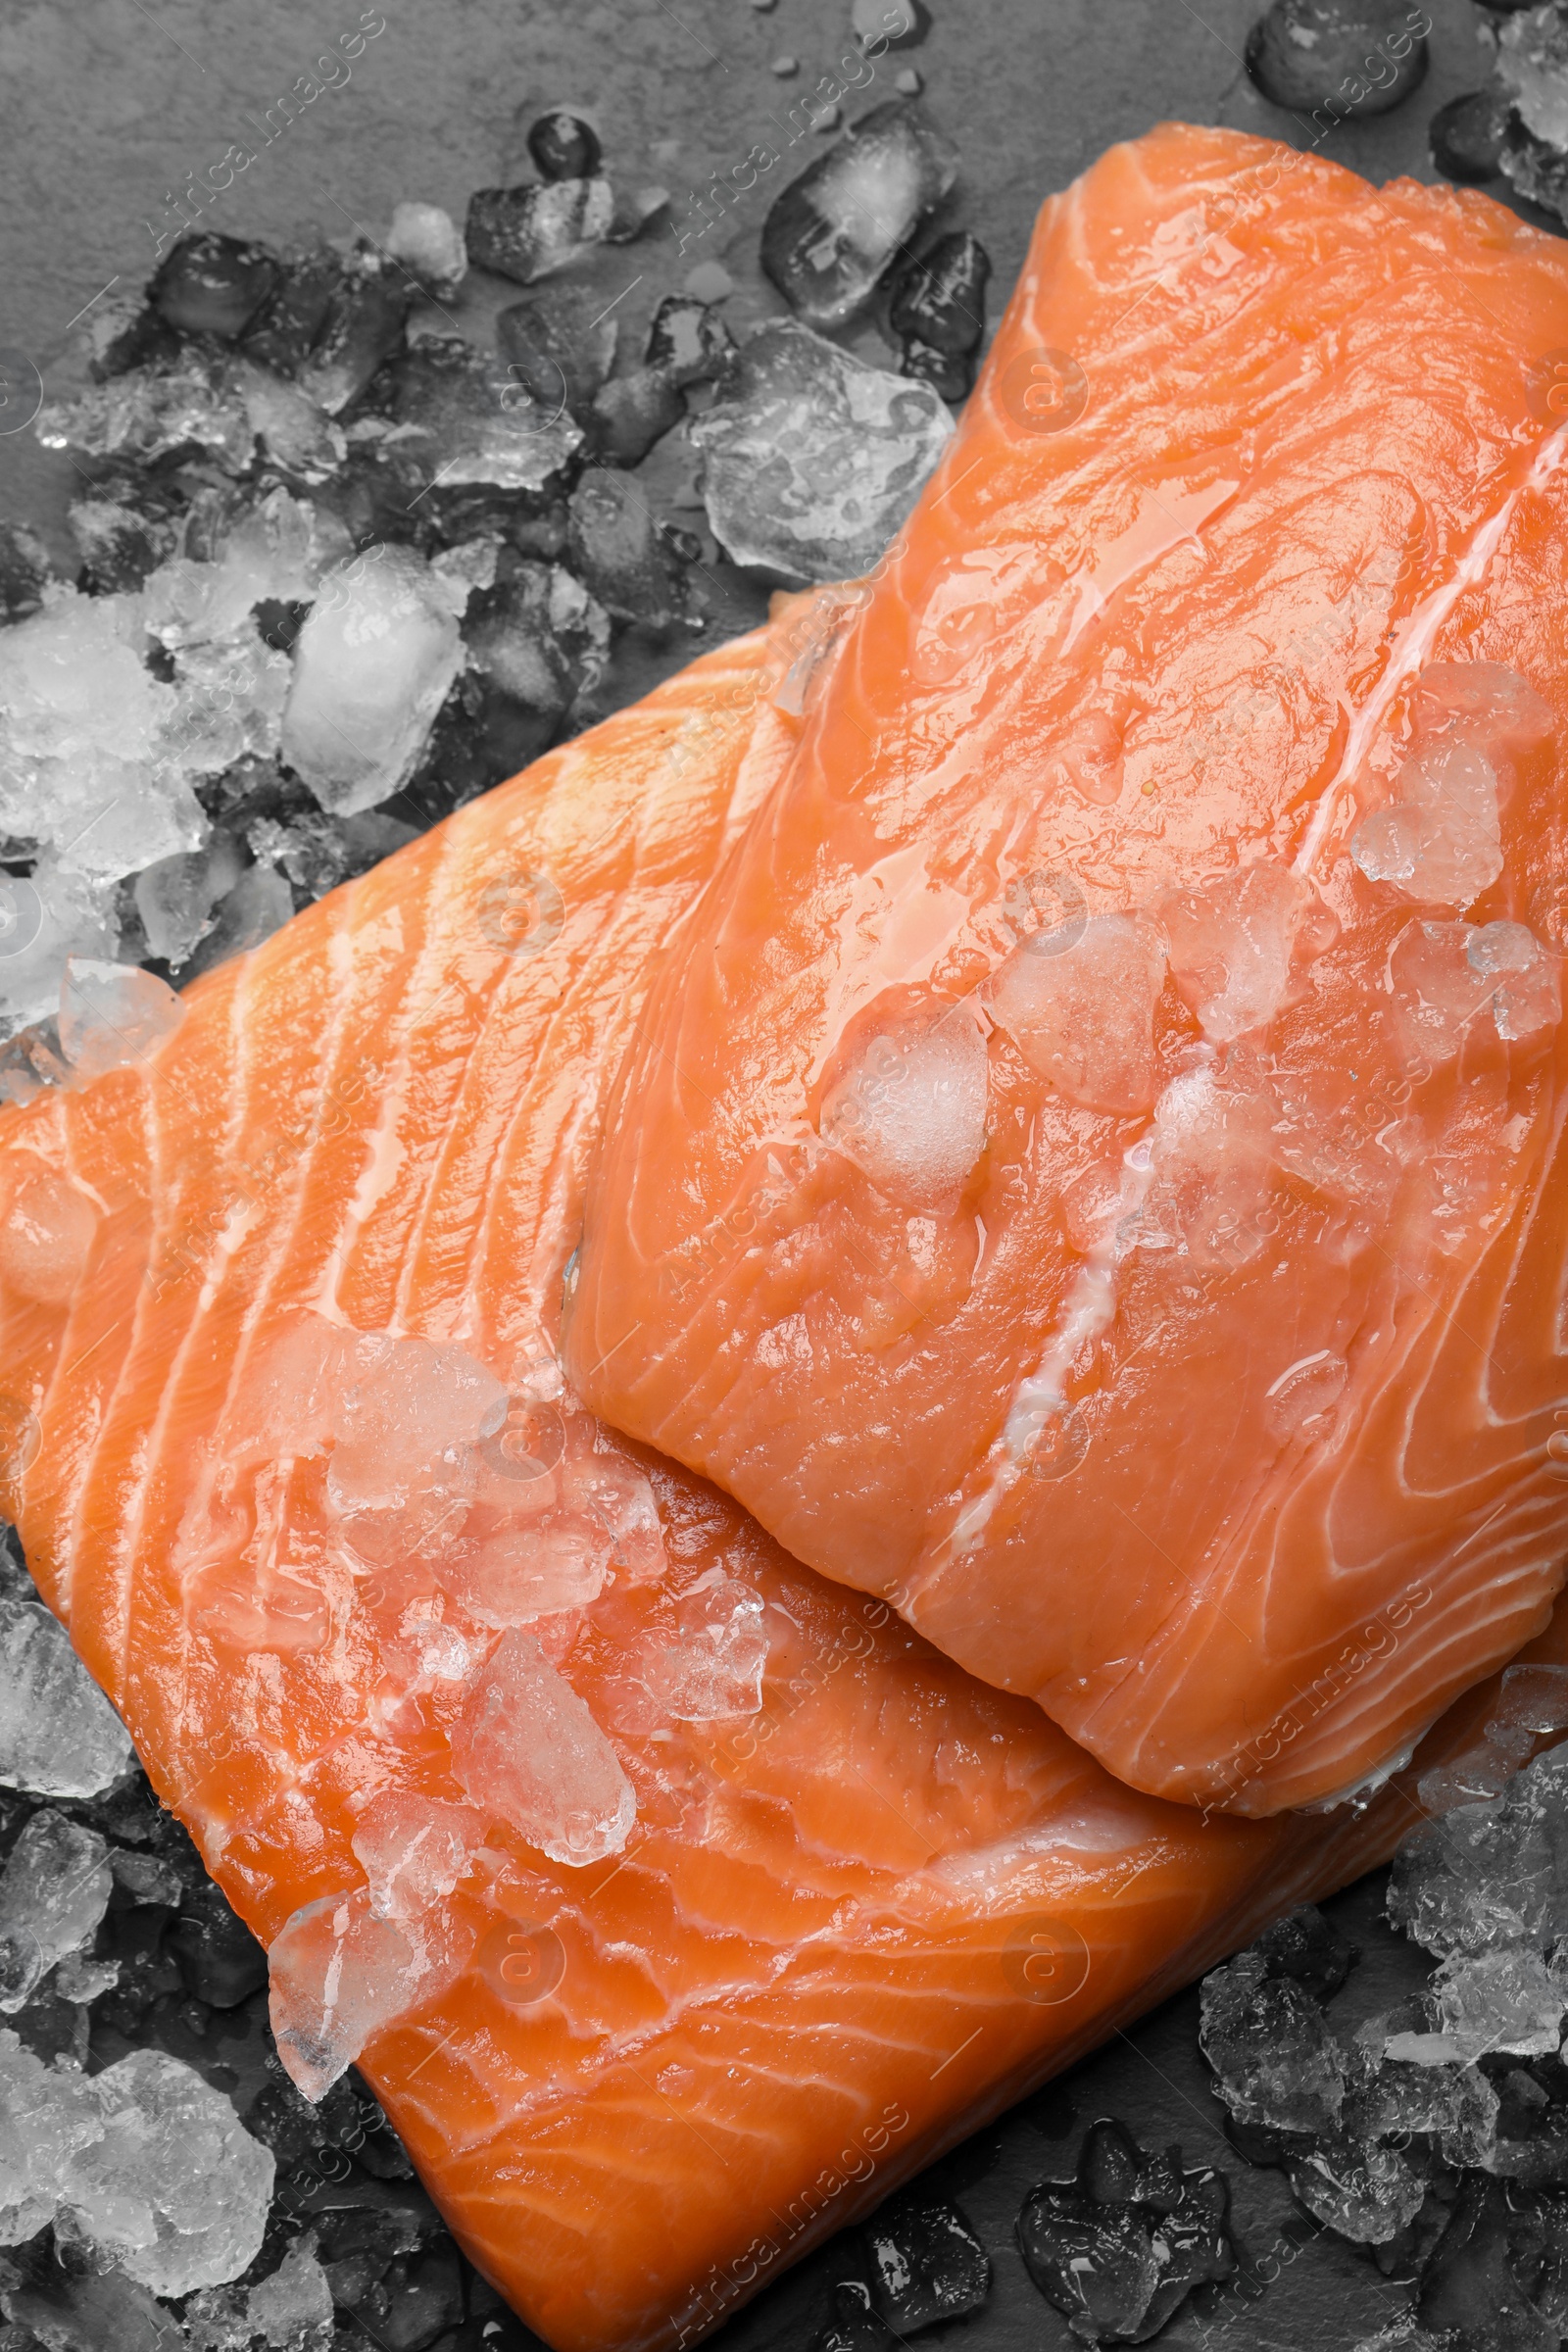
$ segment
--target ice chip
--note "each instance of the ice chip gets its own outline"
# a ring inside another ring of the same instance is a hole
[[[102,2136],[74,2151],[62,2169],[59,2193],[82,2239],[112,2257],[127,2275],[158,2295],[177,2296],[238,2277],[261,2250],[276,2169],[272,2153],[242,2128],[227,2096],[207,2084],[191,2067],[158,2049],[141,2049],[108,2067],[90,2082],[102,2119]]]
[[[186,1011],[180,997],[154,974],[135,967],[73,956],[68,958],[61,994],[59,1023],[61,1047],[76,1077],[85,1081],[117,1068],[132,1066],[156,1052],[179,1028]]]
[[[120,937],[113,911],[114,884],[98,877],[61,870],[52,858],[43,858],[29,880],[12,879],[0,884],[0,1034],[10,1034],[27,1022],[38,1021],[56,1012],[68,956],[74,953],[93,957],[111,955]],[[13,951],[7,952],[6,916],[14,917]]]
[[[615,203],[610,181],[600,176],[584,176],[504,188],[477,189],[470,196],[465,231],[467,255],[476,266],[525,285],[561,270],[611,234]]]
[[[1395,803],[1366,817],[1349,840],[1351,858],[1369,880],[1392,882],[1412,900],[1464,908],[1503,871],[1496,768],[1483,751],[1464,741],[1440,739],[1418,745],[1397,772]]]
[[[96,1832],[74,1823],[50,1806],[28,1818],[0,1875],[0,2012],[13,2013],[24,2007],[46,1973],[94,1934],[107,1909],[112,1884],[106,1840]]]
[[[0,1785],[50,1797],[81,1798],[100,1794],[124,1773],[132,1761],[131,1743],[120,1719],[72,1647],[62,1625],[42,1604],[0,1594]]]
[[[52,2222],[60,2202],[60,2180],[74,2153],[101,2137],[102,2120],[93,2083],[83,2076],[45,2066],[9,2027],[0,2029],[0,2244],[19,2246]]]
[[[1501,1729],[1521,1729],[1534,1735],[1568,1730],[1568,1667],[1557,1665],[1513,1665],[1504,1669],[1495,1712],[1487,1726],[1489,1732]]]
[[[603,1589],[611,1568],[612,1543],[602,1527],[572,1512],[551,1512],[534,1524],[501,1527],[466,1537],[454,1556],[440,1565],[441,1581],[476,1623],[498,1629],[525,1626],[543,1617],[589,1606]]]
[[[1315,2219],[1354,2244],[1381,2245],[1393,2240],[1420,2211],[1426,2195],[1426,2179],[1396,2150],[1374,2141],[1360,2141],[1341,2132],[1320,2136],[1304,2148],[1288,2148],[1284,2166],[1296,2196]]]
[[[355,1854],[368,1872],[371,1910],[379,1920],[416,1921],[453,1890],[467,1870],[471,1850],[482,1843],[485,1824],[478,1813],[405,1789],[390,1789],[375,1796],[359,1819],[352,1840]]]
[[[271,2352],[327,2352],[333,2329],[333,2305],[331,2285],[309,2237],[296,2238],[277,2269],[246,2291],[245,2324],[252,2335],[260,2334]]]
[[[1509,1781],[1500,1794],[1449,1809],[1443,1820],[1413,1833],[1398,1850],[1390,1873],[1388,1917],[1432,1953],[1482,1952],[1494,1945],[1534,1943],[1540,1950],[1568,1931],[1568,1748],[1546,1751]]]
[[[230,836],[219,832],[204,850],[178,854],[156,861],[135,875],[133,901],[152,954],[176,969],[185,962],[207,932],[215,906],[236,887],[243,871],[239,854]]]
[[[761,1686],[768,1650],[762,1600],[752,1587],[713,1568],[674,1603],[672,1629],[649,1661],[645,1679],[651,1694],[676,1720],[702,1722],[757,1712],[761,1705]]]
[[[1269,1202],[1277,1152],[1275,1130],[1278,1111],[1261,1076],[1233,1056],[1223,1073],[1206,1064],[1177,1075],[1164,1090],[1157,1102],[1152,1148],[1152,1181],[1137,1233],[1141,1246],[1180,1248],[1198,1264],[1212,1267],[1241,1265],[1263,1250],[1279,1219]]]
[[[1465,922],[1416,919],[1405,926],[1395,941],[1389,958],[1396,1031],[1407,1063],[1439,1066],[1456,1056],[1494,995],[1498,984],[1478,967],[1468,953],[1470,942],[1480,935]]]
[[[710,524],[737,563],[767,566],[800,581],[836,581],[869,571],[907,515],[955,428],[938,394],[900,375],[873,368],[799,324],[765,322],[741,347],[717,398],[687,429],[705,458],[704,492]]]
[[[862,309],[922,220],[951,188],[957,170],[957,153],[917,108],[895,101],[872,109],[845,137],[784,188],[770,209],[762,228],[761,265],[794,311],[815,326],[839,326]]]
[[[1549,1976],[1539,1950],[1503,1947],[1479,1953],[1453,1952],[1443,1961],[1432,1984],[1439,2009],[1439,2030],[1457,2058],[1467,2063],[1493,2052],[1534,2056],[1557,2050],[1568,1994]]]
[[[636,1815],[635,1796],[613,1751],[583,1700],[543,1655],[533,1637],[515,1630],[507,1633],[473,1683],[452,1740],[456,1778],[476,1806],[504,1821],[554,1861],[579,1867],[622,1850]]]
[[[318,1898],[293,1914],[269,1949],[270,2012],[279,2057],[304,2096],[316,2102],[359,2056],[370,2038],[436,1987],[421,1941],[413,1928],[376,1915],[368,1890]]]
[[[885,2212],[863,2232],[871,2272],[873,2304],[900,2341],[909,2333],[946,2321],[960,2319],[981,2309],[991,2287],[991,2263],[983,2244],[954,2205],[926,2197],[908,2197]]]
[[[323,807],[341,815],[365,809],[389,797],[412,777],[435,717],[463,662],[458,625],[421,561],[406,549],[376,546],[329,573],[296,642],[293,678],[282,721],[282,751]]]
[[[1286,1000],[1290,982],[1293,947],[1298,919],[1311,900],[1307,887],[1283,863],[1265,858],[1202,889],[1169,894],[1158,912],[1169,943],[1171,971],[1181,995],[1197,1014],[1208,1039],[1224,1045],[1267,1024]]]
[[[192,975],[211,969],[232,956],[252,951],[285,924],[293,913],[293,900],[286,880],[270,863],[259,861],[242,872],[239,880],[218,901],[210,926],[199,941],[191,962]]]
[[[416,461],[429,481],[447,489],[473,484],[543,494],[564,488],[568,465],[582,444],[582,433],[568,415],[555,415],[524,397],[522,385],[499,371],[494,361],[461,338],[427,339],[393,362],[387,371],[387,399],[400,460]]]
[[[1269,1977],[1265,1958],[1250,1950],[1202,1980],[1200,2044],[1216,2077],[1217,2093],[1240,2122],[1272,2131],[1329,2132],[1337,2127],[1346,2089],[1346,2057],[1312,1994],[1292,1979]]]
[[[225,470],[238,475],[252,464],[256,431],[243,392],[240,363],[190,352],[178,364],[168,368],[134,368],[70,402],[44,404],[33,427],[44,447],[76,451],[91,457],[115,456],[147,464],[193,443],[210,453]]]
[[[1489,1005],[1499,1037],[1508,1042],[1524,1040],[1556,1023],[1561,1014],[1560,988],[1555,964],[1526,925],[1500,920],[1473,929],[1465,945],[1469,968],[1489,982]]]
[[[1154,1009],[1164,975],[1164,952],[1152,932],[1130,915],[1113,913],[1074,919],[1058,929],[1032,933],[1005,958],[991,979],[989,997],[992,1013],[1032,1067],[1074,1102],[1104,1113],[1128,1113],[1149,1108],[1154,1099],[1156,1079],[1153,1040]]]
[[[12,1193],[0,1228],[0,1277],[22,1296],[44,1304],[61,1305],[70,1299],[84,1272],[98,1226],[98,1212],[76,1184],[39,1165],[34,1172],[22,1174]]]
[[[985,1042],[971,1013],[961,1005],[930,1008],[904,1024],[901,1034],[875,1034],[865,1042],[823,1101],[818,1123],[823,1142],[858,1165],[881,1193],[903,1205],[915,1208],[953,1203],[984,1148],[988,1062]]]
[[[1184,2171],[1179,2145],[1157,2155],[1144,2152],[1120,2124],[1106,2118],[1090,2126],[1073,2181],[1047,2181],[1028,2193],[1018,2217],[1015,2232],[1026,2268],[1043,2294],[1068,2318],[1075,2337],[1088,2342],[1145,2342],[1155,2336],[1195,2286],[1230,2277],[1237,2264],[1228,2225],[1229,2191],[1224,2173],[1211,2169]]]
[[[336,1402],[328,1496],[338,1511],[397,1508],[435,1471],[435,1483],[442,1484],[437,1466],[451,1449],[472,1445],[500,1425],[509,1403],[505,1387],[460,1345],[357,1333],[352,1348],[353,1376]]]

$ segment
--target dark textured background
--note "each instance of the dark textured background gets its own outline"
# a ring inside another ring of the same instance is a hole
[[[547,102],[574,102],[599,123],[610,172],[629,184],[662,181],[676,198],[775,134],[774,117],[849,48],[849,0],[783,0],[763,11],[739,0],[385,1],[386,30],[366,48],[346,88],[326,92],[211,209],[201,225],[277,240],[315,220],[329,234],[383,230],[395,201],[421,197],[462,216],[472,187],[524,175],[522,129]],[[354,0],[7,0],[0,21],[0,345],[28,355],[52,393],[75,381],[70,323],[112,280],[121,294],[148,273],[168,190],[211,165],[360,13]],[[1300,2244],[1299,2217],[1278,2173],[1250,2169],[1227,2146],[1197,2047],[1197,1991],[1181,1997],[933,2170],[931,2189],[956,2200],[992,2252],[995,2281],[986,2312],[922,2337],[978,2352],[1056,2352],[1074,2339],[1026,2278],[1011,2233],[1025,2189],[1071,2171],[1085,2125],[1115,2114],[1149,2145],[1181,2144],[1187,2164],[1221,2163],[1230,2174],[1244,2274],[1186,2307],[1159,2341],[1183,2352],[1344,2352],[1401,2314],[1407,2298],[1365,2258],[1328,2237]],[[1300,139],[1298,127],[1255,97],[1240,69],[1250,0],[930,0],[932,24],[920,44],[884,58],[858,107],[889,94],[900,68],[917,66],[931,112],[960,146],[964,172],[949,211],[982,237],[996,264],[993,317],[1019,267],[1037,205],[1109,143],[1172,115]],[[1379,181],[1403,172],[1432,178],[1425,128],[1437,106],[1484,77],[1480,12],[1466,0],[1427,0],[1436,25],[1427,83],[1390,117],[1339,127],[1324,150]],[[598,262],[633,335],[695,259],[720,259],[735,280],[732,325],[779,307],[756,269],[760,220],[780,172],[682,257],[668,226]],[[822,2322],[832,2281],[858,2272],[857,2242],[838,2239],[771,2288],[716,2340],[728,2352],[808,2346]],[[1424,1976],[1422,1958],[1380,1923],[1381,1882],[1368,1881],[1330,1906],[1364,1954],[1333,2012],[1354,2023]],[[42,526],[61,554],[70,462],[39,450],[29,431],[0,431],[0,513]],[[459,299],[473,325],[493,304],[494,290]],[[768,66],[781,53],[800,59],[799,76],[781,81]],[[792,150],[791,171],[820,149],[810,138]]]

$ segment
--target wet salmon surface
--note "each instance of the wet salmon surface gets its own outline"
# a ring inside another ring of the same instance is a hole
[[[1279,0],[1249,35],[1229,120],[1292,109],[1306,147],[1166,122],[1048,197],[995,340],[964,153],[900,59],[930,28],[856,20],[836,97],[783,90],[785,150],[868,93],[847,133],[794,154],[758,202],[757,296],[710,259],[607,324],[655,234],[698,229],[568,106],[532,117],[514,180],[327,248],[187,234],[93,335],[91,379],[35,420],[78,477],[74,583],[21,531],[0,544],[0,2311],[8,2341],[198,2352],[728,2347],[874,2352],[955,2326],[975,2346],[1162,2340],[1494,2352],[1555,2339],[1568,2262],[1567,1854],[1561,1123],[1565,254],[1549,9],[1488,23],[1493,80],[1430,123],[1443,187],[1366,181],[1321,155],[1323,91],[1344,68],[1342,156],[1429,74],[1425,12]]]

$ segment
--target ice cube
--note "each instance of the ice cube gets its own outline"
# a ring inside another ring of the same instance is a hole
[[[508,565],[490,590],[480,592],[471,602],[463,627],[471,664],[484,679],[481,732],[497,777],[514,773],[542,749],[576,701],[593,693],[606,673],[611,638],[610,617],[565,567],[523,561]]]
[[[440,1563],[441,1582],[476,1623],[500,1630],[533,1624],[537,1619],[589,1606],[602,1591],[611,1568],[612,1543],[602,1528],[578,1513],[552,1512],[534,1525],[499,1527],[477,1535],[467,1534],[452,1558]]]
[[[59,2204],[61,2178],[74,2154],[102,2135],[101,2114],[93,2083],[79,2074],[45,2066],[9,2027],[0,2029],[0,2244],[19,2246],[53,2221]]]
[[[305,2097],[317,2101],[359,2056],[370,2038],[436,1989],[436,1976],[416,1927],[376,1916],[368,1889],[323,1897],[295,1911],[269,1949],[270,2012],[279,2057]]]
[[[55,1306],[69,1301],[84,1271],[98,1227],[98,1212],[75,1183],[39,1165],[15,1183],[0,1231],[0,1275],[24,1298]]]
[[[231,836],[216,832],[206,849],[157,860],[137,874],[133,888],[134,902],[151,954],[178,969],[206,934],[215,905],[234,889],[244,868]]]
[[[834,2288],[832,2313],[812,2343],[811,2352],[896,2352],[901,2340],[872,2309],[868,2289],[860,2280],[842,2281]]]
[[[455,289],[466,274],[467,257],[463,238],[450,215],[434,204],[405,200],[396,205],[386,242],[386,251],[425,284],[443,292]]]
[[[89,1797],[103,1792],[128,1769],[133,1751],[123,1725],[72,1647],[63,1627],[41,1603],[0,1595],[0,1785],[51,1797]]]
[[[237,2277],[261,2250],[276,2170],[272,2153],[242,2128],[228,2098],[182,2062],[159,2049],[140,2049],[106,2068],[90,2081],[102,2120],[101,2136],[73,2151],[61,2169],[60,2195],[80,2239],[112,2258],[131,2278],[158,2295],[176,2296]]]
[[[1472,971],[1488,982],[1488,1004],[1499,1037],[1508,1042],[1525,1040],[1555,1024],[1561,1015],[1560,988],[1555,964],[1526,925],[1508,921],[1498,921],[1471,929],[1466,944],[1466,958]]]
[[[663,368],[674,383],[681,386],[712,380],[723,372],[735,350],[734,340],[721,317],[714,308],[686,292],[663,297],[651,324],[644,355],[647,364]]]
[[[969,1007],[933,1002],[919,1008],[892,1033],[875,1033],[863,1043],[822,1102],[818,1125],[823,1142],[860,1167],[874,1186],[891,1200],[911,1208],[951,1205],[980,1157],[985,1142],[988,1060],[985,1042]]]
[[[199,232],[179,238],[161,264],[149,287],[150,300],[164,318],[181,332],[196,335],[210,334],[229,341],[238,336],[272,289],[278,274],[278,263],[265,248],[213,232]]]
[[[1398,2150],[1374,2142],[1359,2141],[1340,2132],[1317,2137],[1307,2147],[1287,2147],[1284,2157],[1285,2169],[1296,2196],[1315,2219],[1354,2244],[1383,2245],[1396,2237],[1422,2208],[1428,2187],[1424,2177]]]
[[[387,799],[412,777],[432,722],[464,660],[458,625],[426,564],[407,549],[378,545],[329,572],[296,642],[293,676],[282,723],[282,753],[324,807],[339,815],[366,809]]]
[[[688,605],[683,571],[642,496],[617,472],[600,468],[585,475],[572,494],[569,508],[568,556],[574,573],[611,615],[662,628],[686,613]]]
[[[413,288],[398,266],[362,247],[332,280],[322,316],[306,358],[298,367],[297,379],[300,388],[318,408],[334,417],[364,390],[384,360],[401,345]]]
[[[453,1770],[472,1802],[511,1825],[524,1839],[558,1862],[578,1867],[623,1849],[636,1815],[635,1796],[617,1758],[581,1697],[546,1659],[530,1634],[509,1631],[473,1683],[453,1737]]]
[[[107,1908],[112,1884],[106,1840],[96,1832],[74,1823],[52,1807],[44,1807],[27,1819],[0,1876],[0,2012],[13,2013],[24,2006],[46,1972],[94,1934]]]
[[[950,2203],[911,2196],[882,2216],[863,2232],[870,2270],[872,2304],[897,2336],[970,2315],[985,2304],[991,2285],[991,2263],[984,2247],[959,2211]]]
[[[1487,1727],[1489,1732],[1519,1729],[1538,1735],[1568,1729],[1568,1665],[1511,1665],[1504,1670],[1495,1710]]]
[[[1265,1958],[1250,1950],[1202,1980],[1200,2044],[1217,2079],[1217,2092],[1238,2121],[1272,2131],[1323,2132],[1335,2130],[1346,2090],[1346,2055],[1312,1995],[1294,1979],[1270,1977]]]
[[[615,356],[617,319],[601,316],[602,304],[578,288],[554,288],[501,312],[495,324],[510,387],[500,395],[514,414],[525,413],[534,426],[550,422],[564,409],[581,417],[608,376]]]
[[[1098,1111],[1126,1113],[1149,1108],[1154,1099],[1156,1080],[1152,1021],[1166,964],[1162,948],[1151,929],[1131,916],[1115,913],[1069,919],[1063,926],[1032,932],[1003,962],[989,983],[990,1009],[1033,1069],[1050,1080],[1071,1101]]]
[[[640,465],[657,443],[685,419],[686,406],[679,386],[671,372],[653,365],[608,379],[595,396],[586,418],[594,455],[610,467],[633,467]]]
[[[360,1817],[351,1842],[369,1879],[369,1905],[376,1918],[397,1923],[416,1921],[453,1890],[468,1869],[471,1851],[483,1842],[485,1823],[476,1812],[409,1790],[392,1788],[375,1795]]]
[[[950,231],[921,257],[905,262],[894,282],[889,308],[889,325],[893,332],[906,340],[914,339],[940,354],[956,357],[972,352],[984,336],[985,292],[993,270],[988,253],[971,231]]]
[[[1169,943],[1170,967],[1180,992],[1212,1041],[1221,1045],[1266,1025],[1287,998],[1297,923],[1310,902],[1311,892],[1284,863],[1264,858],[1200,890],[1172,893],[1160,903],[1159,915]]]
[[[561,270],[610,235],[614,214],[613,194],[609,180],[593,175],[501,188],[478,189],[470,196],[466,226],[466,249],[474,265],[526,285]]]
[[[191,957],[191,976],[212,968],[231,956],[254,950],[287,922],[295,909],[286,880],[265,861],[250,866],[217,904],[214,919]]]
[[[951,189],[958,168],[956,150],[915,106],[894,100],[870,111],[846,136],[784,188],[768,212],[762,229],[760,264],[794,311],[814,326],[839,326],[864,308],[890,266],[907,247],[917,224]]]
[[[173,488],[135,466],[99,465],[90,492],[74,497],[68,510],[68,527],[82,561],[75,586],[96,596],[135,589],[175,555],[189,516],[185,503]]]
[[[1152,1148],[1152,1178],[1137,1234],[1142,1247],[1179,1247],[1199,1265],[1217,1268],[1242,1264],[1260,1252],[1279,1224],[1270,1199],[1278,1149],[1275,1132],[1279,1111],[1261,1076],[1233,1054],[1223,1073],[1206,1064],[1179,1074],[1164,1090],[1157,1102]]]
[[[271,2352],[329,2352],[333,2328],[333,2290],[309,2235],[296,2238],[273,2273],[247,2288],[243,2323],[247,2338],[260,2335]]]
[[[797,323],[766,322],[742,344],[716,401],[687,428],[705,460],[705,497],[710,525],[738,564],[764,565],[796,579],[828,582],[868,571],[906,519],[953,430],[952,418],[934,391],[866,365]]]
[[[174,991],[151,972],[73,955],[67,960],[60,1001],[59,1029],[62,1051],[77,1078],[88,1081],[112,1069],[134,1065],[156,1052],[178,1029],[185,1015],[185,1006]]]
[[[334,1402],[333,1429],[337,1441],[331,1459],[327,1492],[333,1508],[341,1512],[399,1508],[453,1448],[468,1446],[501,1425],[509,1402],[505,1386],[460,1345],[357,1333],[352,1338],[353,1378]]]
[[[402,456],[416,459],[426,478],[447,488],[479,483],[510,491],[554,493],[565,486],[568,465],[582,444],[582,433],[568,415],[551,416],[519,396],[519,387],[463,338],[425,339],[393,363],[387,373],[387,404]]]
[[[1459,2061],[1468,2062],[1496,2051],[1528,2056],[1557,2050],[1568,1995],[1549,1976],[1539,1950],[1515,1947],[1448,1954],[1432,1980],[1441,2033]]]
[[[349,272],[340,255],[324,244],[306,245],[281,256],[281,269],[271,293],[240,337],[242,350],[259,366],[292,377],[304,364],[314,343],[325,328],[331,307]]]
[[[761,1683],[769,1653],[762,1599],[752,1587],[714,1568],[673,1603],[671,1636],[655,1648],[644,1675],[651,1695],[674,1720],[702,1722],[758,1712],[761,1703]]]
[[[1393,882],[1411,900],[1465,908],[1502,872],[1497,770],[1485,752],[1465,741],[1440,738],[1417,746],[1396,774],[1394,803],[1365,818],[1350,839],[1350,856],[1368,880]]]

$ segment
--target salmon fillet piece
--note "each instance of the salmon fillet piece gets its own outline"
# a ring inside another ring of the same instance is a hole
[[[553,1373],[558,1295],[576,1229],[603,1075],[623,1046],[662,942],[789,751],[793,621],[783,618],[560,752],[189,990],[183,1026],[153,1054],[0,1115],[0,1317],[13,1439],[4,1494],[40,1583],[234,1905],[270,1946],[279,2051],[313,2095],[358,2054],[463,2245],[557,2352],[684,2344],[962,2133],[1289,1907],[1383,1856],[1416,1816],[1407,1787],[1358,1816],[1215,1821],[1123,1788],[1031,1704],[976,1683],[874,1601],[799,1567],[726,1496],[601,1430]]]
[[[1568,712],[1568,484],[1549,355],[1568,344],[1568,250],[1475,193],[1399,182],[1378,192],[1332,164],[1227,131],[1166,124],[1111,152],[1042,210],[1029,261],[955,440],[885,564],[840,611],[788,766],[665,964],[621,1075],[568,1321],[567,1365],[592,1409],[731,1492],[799,1559],[895,1606],[977,1677],[1031,1697],[1125,1782],[1167,1798],[1259,1815],[1351,1789],[1403,1755],[1454,1695],[1544,1626],[1565,1572],[1563,1299],[1568,1244],[1560,963],[1568,933],[1559,741]],[[1351,1667],[1360,1627],[1426,1593],[1376,1665]]]

